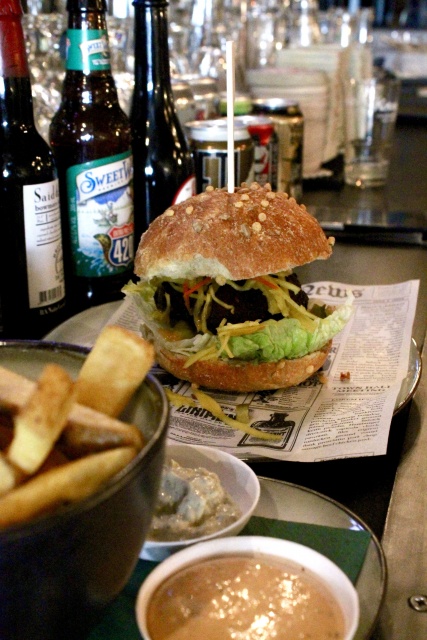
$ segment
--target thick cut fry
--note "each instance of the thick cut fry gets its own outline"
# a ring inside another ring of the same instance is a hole
[[[154,349],[152,345],[140,337],[125,329],[114,325],[110,325],[104,328],[80,370],[76,384],[77,390],[77,402],[114,417],[118,416],[123,409],[154,363]]]
[[[19,374],[4,367],[0,366],[0,407],[8,412],[15,413],[23,407],[28,401],[35,388],[36,383]]]
[[[67,425],[63,432],[60,441],[61,448],[68,457],[73,458],[117,447],[131,446],[139,450],[143,447],[144,440],[141,432],[135,425],[125,423],[89,408],[81,405],[75,405]]]
[[[65,426],[74,401],[75,393],[74,382],[63,368],[55,364],[47,364],[44,369],[38,381],[35,389],[28,401],[17,414],[14,421],[14,436],[7,454],[8,459],[15,465],[30,475],[35,473],[46,459]]]
[[[0,497],[15,487],[17,482],[16,473],[14,468],[1,452],[0,455]]]
[[[108,416],[90,408],[75,403],[72,408],[61,438],[61,442],[67,455],[74,457],[88,453],[119,446],[133,446],[139,450],[143,445],[143,436],[137,427]],[[15,415],[28,401],[36,387],[36,383],[6,368],[0,367],[0,406]]]
[[[130,447],[125,447],[91,455],[86,457],[60,466],[36,476],[0,498],[0,529],[29,520],[64,504],[81,500],[96,492],[107,481],[126,466],[136,455],[136,450]]]

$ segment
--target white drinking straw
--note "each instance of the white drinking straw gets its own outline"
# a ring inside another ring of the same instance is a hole
[[[228,179],[227,181],[229,193],[234,193],[235,182],[234,167],[234,112],[235,90],[235,77],[234,42],[232,41],[226,41],[226,82],[227,104],[227,163]]]

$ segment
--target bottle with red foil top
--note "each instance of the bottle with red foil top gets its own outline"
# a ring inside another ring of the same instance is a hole
[[[0,338],[41,338],[65,318],[65,294],[58,178],[55,162],[49,146],[37,132],[34,121],[30,76],[21,21],[23,12],[19,0],[8,0],[0,3],[0,214],[2,238],[0,254]]]
[[[181,202],[195,193],[195,171],[193,161],[174,103],[171,84],[168,39],[167,0],[134,0],[135,18],[135,85],[131,108],[131,120],[133,135],[133,147],[135,182],[135,235],[137,239],[153,220],[170,206],[175,203]]]
[[[68,15],[66,63],[66,72],[62,90],[62,101],[50,125],[50,142],[58,166],[63,219],[64,261],[66,282],[73,313],[95,305],[122,298],[121,289],[133,275],[134,234],[133,165],[130,122],[119,103],[115,82],[112,74],[106,16],[107,0],[67,0]]]

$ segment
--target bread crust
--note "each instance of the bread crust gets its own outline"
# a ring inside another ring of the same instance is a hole
[[[187,368],[184,367],[186,358],[157,345],[156,350],[158,364],[176,377],[207,388],[235,392],[246,392],[277,389],[298,385],[316,372],[324,363],[330,350],[333,341],[329,341],[322,349],[302,357],[294,359],[283,359],[277,362],[260,363],[256,364],[242,361],[206,360],[197,361]]]
[[[316,219],[307,212],[305,207],[283,192],[273,192],[269,185],[262,187],[255,182],[249,186],[244,184],[231,193],[224,189],[208,190],[181,203],[173,206],[153,221],[141,238],[135,260],[135,273],[143,280],[160,277],[173,279],[222,276],[231,280],[240,280],[292,269],[317,259],[328,259],[332,252],[333,238],[328,239]]]

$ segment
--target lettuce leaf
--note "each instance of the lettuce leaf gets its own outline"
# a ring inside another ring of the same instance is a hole
[[[284,358],[290,359],[304,356],[321,348],[332,338],[341,331],[348,321],[352,312],[352,303],[346,303],[339,307],[330,315],[323,319],[318,319],[313,331],[305,330],[297,319],[284,319],[277,321],[272,320],[265,322],[263,330],[249,335],[230,337],[228,345],[234,357],[245,360],[264,362],[274,362]]]
[[[297,318],[284,318],[278,321],[270,320],[264,322],[262,330],[248,335],[234,336],[229,337],[228,346],[235,359],[258,362],[275,362],[285,358],[289,359],[302,357],[321,348],[331,339],[342,330],[352,315],[353,309],[353,298],[350,294],[345,303],[335,309],[330,315],[315,320],[314,329],[307,330]],[[155,287],[149,282],[135,284],[131,283],[124,287],[124,292],[128,295],[133,297],[142,314],[142,321],[141,332],[144,337],[150,338],[150,333],[155,335],[158,342],[171,351],[188,357],[215,344],[220,350],[220,342],[216,335],[208,334],[197,334],[190,338],[179,340],[170,340],[162,333],[162,329],[167,327],[158,316],[154,302],[154,295]],[[226,354],[222,353],[220,357],[226,359]]]

